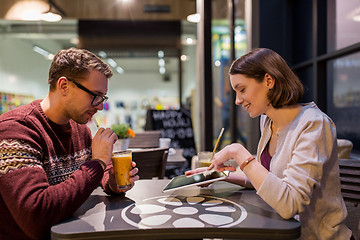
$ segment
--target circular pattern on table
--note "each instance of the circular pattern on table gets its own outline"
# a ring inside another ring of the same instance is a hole
[[[180,208],[175,208],[173,211],[174,213],[182,215],[192,215],[197,213],[198,212],[197,208],[193,207],[178,207]]]
[[[159,202],[165,205],[180,206],[182,205],[182,203],[179,199],[170,197],[166,198],[161,198],[157,200]]]
[[[247,212],[241,205],[226,199],[214,197],[212,196],[203,195],[199,196],[190,197],[182,196],[164,196],[149,198],[139,202],[130,205],[123,209],[121,213],[122,218],[129,224],[142,229],[149,228],[171,227],[180,228],[209,227],[230,227],[240,223],[247,217]]]
[[[131,213],[136,214],[148,214],[159,213],[166,210],[167,209],[163,206],[161,206],[153,204],[143,204],[141,205],[136,205],[136,207],[131,210]]]

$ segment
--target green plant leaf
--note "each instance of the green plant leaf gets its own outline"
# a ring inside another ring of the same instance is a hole
[[[127,135],[127,131],[130,127],[129,124],[114,124],[109,127],[113,130],[118,137],[119,138],[128,138],[129,136]]]

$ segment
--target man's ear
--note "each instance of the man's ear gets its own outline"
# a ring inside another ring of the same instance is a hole
[[[67,78],[62,76],[62,77],[59,78],[57,82],[57,88],[61,93],[62,95],[66,96],[68,94],[69,88],[69,82]]]
[[[273,88],[275,84],[275,80],[274,79],[270,74],[266,73],[264,79],[265,83],[266,81],[266,87],[267,85],[268,89],[272,89]]]

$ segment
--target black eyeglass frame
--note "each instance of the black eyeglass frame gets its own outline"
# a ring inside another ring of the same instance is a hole
[[[108,97],[107,96],[103,96],[98,94],[96,94],[90,90],[79,83],[78,83],[72,79],[68,78],[66,78],[70,81],[74,83],[77,87],[93,96],[94,97],[91,103],[92,106],[94,107],[98,106],[102,103],[107,101],[108,99]],[[100,96],[101,100],[98,104],[95,105],[94,102],[98,97],[98,100]]]

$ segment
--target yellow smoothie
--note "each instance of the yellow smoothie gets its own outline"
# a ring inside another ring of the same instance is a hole
[[[113,167],[115,175],[116,181],[118,187],[123,189],[128,188],[129,185],[131,185],[130,179],[130,175],[129,173],[132,167],[131,165],[132,159],[132,152],[130,151],[127,151],[123,152],[113,153],[112,160]]]

